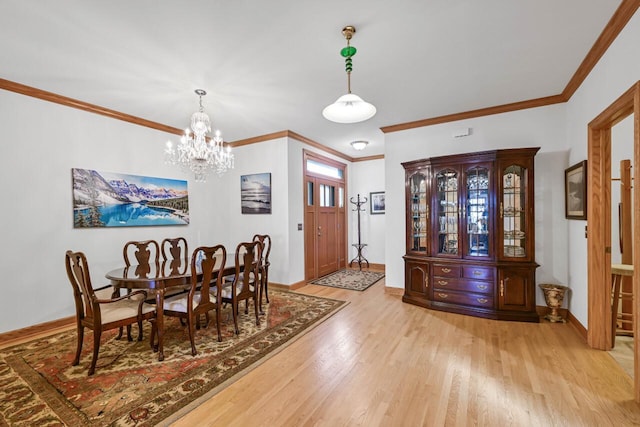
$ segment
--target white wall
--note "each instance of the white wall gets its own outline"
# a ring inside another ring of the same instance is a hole
[[[0,216],[1,233],[4,243],[0,249],[0,259],[4,281],[4,296],[0,301],[0,333],[73,315],[73,300],[64,265],[64,252],[68,249],[84,251],[88,258],[94,286],[106,283],[105,272],[122,265],[122,245],[129,240],[162,239],[166,237],[185,236],[191,249],[202,244],[224,244],[231,253],[239,241],[251,239],[254,233],[269,233],[273,239],[271,258],[270,281],[288,284],[303,280],[302,236],[293,231],[293,223],[302,221],[301,184],[302,144],[296,143],[298,153],[289,160],[291,144],[287,138],[235,148],[236,168],[221,177],[211,175],[206,183],[196,183],[176,167],[164,164],[163,152],[166,139],[178,140],[177,136],[6,91],[0,91],[0,119],[5,143],[0,144],[0,176],[4,189],[4,201]],[[99,229],[73,229],[71,169],[75,167],[122,173],[189,180],[190,222],[188,226],[134,227]],[[241,215],[240,210],[240,174],[272,173],[272,215]]]
[[[177,136],[75,109],[6,91],[0,91],[0,119],[5,143],[0,144],[0,177],[4,187],[4,205],[0,215],[0,229],[5,243],[0,250],[0,259],[5,286],[5,295],[0,302],[0,333],[73,315],[74,307],[64,265],[64,252],[68,249],[84,251],[89,261],[94,287],[106,283],[105,273],[122,265],[122,246],[129,240],[162,239],[166,237],[185,236],[191,249],[203,244],[224,244],[230,253],[240,241],[251,239],[254,233],[271,234],[272,240],[270,282],[291,284],[304,280],[304,233],[297,230],[297,224],[303,222],[302,152],[304,148],[338,160],[343,160],[289,138],[284,138],[235,148],[235,169],[220,177],[213,174],[206,183],[196,183],[176,167],[164,164],[164,145],[167,139],[178,140]],[[71,168],[84,168],[102,171],[189,180],[190,224],[186,226],[134,227],[99,229],[73,229]],[[268,215],[242,215],[240,208],[240,175],[271,172],[272,186],[272,213]]]
[[[536,260],[540,265],[535,276],[539,283],[567,283],[567,254],[566,229],[564,223],[564,165],[567,158],[564,139],[564,105],[552,105],[543,107],[483,117],[387,134],[385,140],[386,147],[394,147],[385,152],[387,199],[386,257],[387,275],[386,286],[404,287],[404,266],[402,257],[405,253],[405,227],[404,172],[402,162],[430,157],[504,148],[541,147],[535,159]],[[460,128],[471,128],[471,136],[453,139],[452,132]],[[543,301],[542,291],[536,290],[538,301]]]
[[[364,210],[360,215],[361,237],[361,243],[368,244],[361,253],[370,263],[379,264],[385,264],[385,240],[386,214],[371,214],[370,205],[370,192],[385,191],[385,176],[384,172],[385,164],[384,159],[372,160],[352,163],[350,175],[351,179],[348,193],[348,199],[356,200],[359,193],[362,201],[366,196],[367,203],[361,206]],[[351,245],[358,242],[357,229],[357,213],[353,204],[347,202],[348,215],[350,220],[349,245],[348,262],[357,257],[357,250]]]
[[[104,283],[104,273],[121,264],[121,247],[128,240],[158,239],[180,235],[187,237],[192,248],[200,244],[223,243],[228,248],[235,247],[239,235],[249,239],[254,232],[266,232],[275,236],[270,281],[287,284],[303,280],[303,233],[296,230],[302,220],[302,148],[325,153],[294,140],[284,139],[236,148],[236,170],[220,178],[213,176],[204,184],[194,182],[175,168],[163,164],[164,141],[175,136],[6,91],[0,91],[0,119],[4,140],[0,147],[0,178],[4,188],[3,208],[0,212],[0,229],[4,244],[0,249],[4,296],[0,302],[0,333],[73,315],[74,309],[63,260],[66,249],[81,250],[87,254],[95,284]],[[638,11],[580,88],[568,103],[387,134],[385,158],[381,169],[376,161],[350,164],[349,194],[386,191],[386,214],[369,218],[368,255],[371,262],[387,264],[387,286],[402,288],[404,280],[402,256],[404,252],[404,173],[401,162],[427,157],[500,148],[542,146],[536,160],[536,259],[541,265],[537,273],[538,282],[567,283],[572,289],[568,307],[581,323],[587,325],[586,256],[585,221],[564,220],[564,168],[587,157],[587,124],[640,78],[640,58],[637,54],[637,42],[640,38],[640,15]],[[73,229],[71,171],[73,167],[177,179],[189,179],[190,213],[191,224],[186,226]],[[239,198],[240,174],[272,172],[273,212],[270,216],[240,215]],[[451,138],[452,131],[462,127],[472,127],[472,136],[456,139]],[[349,219],[352,240],[354,224],[350,214]],[[380,246],[386,247],[383,255],[377,252]],[[538,305],[543,303],[538,290]]]
[[[402,257],[405,253],[405,218],[404,171],[401,162],[437,156],[504,148],[541,147],[535,160],[536,260],[540,265],[537,271],[537,282],[566,283],[567,279],[566,261],[567,257],[566,226],[564,222],[564,169],[566,161],[564,126],[565,105],[553,105],[544,107],[489,116],[386,134],[385,164],[387,197],[386,224],[386,267],[387,276],[386,285],[392,287],[404,287],[404,266]],[[471,127],[471,135],[463,138],[452,138],[453,130]],[[537,289],[537,300],[542,301],[542,293]]]
[[[235,157],[235,169],[223,176],[223,181],[228,193],[226,197],[213,201],[209,208],[214,222],[219,209],[224,214],[225,222],[220,224],[224,234],[224,241],[228,243],[227,250],[232,252],[239,241],[251,241],[253,234],[269,234],[272,240],[272,246],[270,258],[269,280],[273,282],[289,284],[289,271],[288,246],[290,230],[288,226],[289,212],[289,200],[288,196],[289,182],[289,175],[286,167],[282,167],[283,159],[287,159],[287,137],[260,143],[243,146],[234,149]],[[272,214],[241,214],[240,191],[241,175],[257,174],[255,173],[271,173],[272,201]]]
[[[539,145],[541,149],[536,159],[536,184],[535,188],[536,216],[536,261],[541,265],[537,272],[537,282],[562,283],[570,287],[568,307],[576,318],[587,327],[587,252],[584,231],[586,221],[564,219],[564,169],[587,158],[587,124],[637,81],[640,77],[640,56],[636,53],[640,36],[640,12],[637,12],[568,103],[450,123],[388,134],[385,139],[385,159],[387,202],[387,223],[386,244],[387,286],[403,287],[404,220],[403,171],[400,162],[427,157],[497,148],[510,148]],[[470,137],[453,140],[451,136],[452,130],[468,126],[474,130]],[[537,304],[544,305],[541,292],[537,289]]]
[[[567,142],[570,149],[569,153],[568,166],[587,158],[587,124],[597,116],[635,83],[640,79],[640,57],[638,53],[638,40],[640,40],[640,11],[636,13],[578,90],[567,104],[567,120],[566,124]],[[588,326],[587,263],[587,249],[584,234],[585,221],[568,221],[569,259],[569,285],[572,290],[571,303],[571,311],[583,325]],[[616,170],[617,166],[613,165],[611,170]]]
[[[214,178],[205,184],[189,182],[191,224],[187,226],[137,227],[98,229],[73,229],[71,169],[75,167],[122,173],[180,179],[185,179],[179,170],[163,164],[164,143],[169,136],[165,133],[5,91],[0,91],[0,119],[4,140],[0,147],[0,180],[3,186],[3,208],[0,212],[0,224],[3,244],[0,249],[4,296],[0,301],[0,332],[69,316],[74,313],[72,294],[64,266],[64,252],[69,249],[84,251],[89,259],[94,286],[103,284],[105,272],[122,265],[122,246],[129,240],[158,239],[181,235],[187,238],[192,248],[200,244],[219,241],[223,226],[218,217],[210,215],[215,200],[228,198],[227,188]]]

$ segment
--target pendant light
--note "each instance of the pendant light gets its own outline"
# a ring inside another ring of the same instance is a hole
[[[345,67],[347,75],[347,79],[348,93],[338,98],[336,101],[325,108],[322,113],[325,118],[331,121],[339,123],[355,123],[368,120],[376,114],[376,107],[351,92],[351,84],[350,80],[352,69],[352,58],[357,52],[356,48],[350,45],[350,41],[356,31],[355,27],[351,26],[347,26],[343,28],[342,33],[347,41],[347,46],[341,50],[340,54],[345,58]]]

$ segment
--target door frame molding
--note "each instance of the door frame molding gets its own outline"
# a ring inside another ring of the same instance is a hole
[[[634,115],[634,159],[633,178],[636,183],[633,187],[634,205],[640,204],[640,81],[638,81],[588,124],[587,196],[589,201],[587,207],[588,231],[587,235],[588,277],[588,319],[587,342],[593,349],[610,350],[614,332],[611,326],[612,307],[611,303],[611,130],[613,126],[630,115]],[[640,340],[637,335],[634,341],[634,380],[635,400],[640,403]],[[633,208],[633,241],[635,248],[640,248],[640,209]],[[635,313],[640,313],[640,298],[638,298],[640,272],[638,268],[634,268],[633,281],[633,292],[635,296],[633,309]],[[633,266],[640,265],[640,250],[633,250]],[[640,316],[634,315],[633,331],[640,332]]]
[[[343,249],[346,260],[348,252],[348,234],[349,226],[347,212],[348,176],[348,164],[338,161],[303,148],[303,172],[302,176],[303,194],[303,212],[306,212],[307,206],[307,191],[306,187],[307,177],[317,178],[323,180],[334,181],[344,186],[343,202],[344,204],[343,208],[336,207],[338,210],[338,216],[341,208],[343,212],[343,219],[345,226],[343,231],[344,235],[344,245]],[[342,179],[331,178],[325,175],[316,174],[307,170],[307,161],[309,159],[335,167],[343,170],[343,175]],[[306,277],[307,268],[306,261],[308,248],[306,244],[306,239],[303,238],[304,243],[305,275],[305,280],[311,280],[318,277],[310,278]],[[306,233],[306,224],[303,223],[304,233]],[[341,269],[340,261],[338,258],[338,269]],[[315,276],[317,276],[317,264],[316,266]],[[340,240],[340,236],[338,236],[338,243]]]

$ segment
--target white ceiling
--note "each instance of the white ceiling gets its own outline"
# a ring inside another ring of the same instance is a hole
[[[196,88],[206,89],[205,109],[228,142],[288,129],[353,157],[384,153],[384,136],[379,127],[548,96],[561,93],[619,5],[621,0],[345,0],[182,0],[110,0],[0,0],[0,77],[174,127],[186,128],[190,116],[197,108]],[[352,91],[377,107],[378,115],[360,124],[336,124],[323,119],[321,110],[347,91],[344,61],[338,51],[347,44],[340,30],[346,25],[354,25],[357,31],[351,43],[359,50],[353,59]],[[348,143],[358,138],[371,141],[365,152],[355,152]]]

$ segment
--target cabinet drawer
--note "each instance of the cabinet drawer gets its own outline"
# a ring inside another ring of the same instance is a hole
[[[493,295],[494,291],[494,282],[463,279],[453,279],[438,277],[434,277],[433,282],[434,292],[440,290],[445,292],[450,290],[459,291],[464,291],[489,294]]]
[[[479,307],[489,308],[493,308],[494,302],[493,297],[487,295],[459,293],[455,292],[446,292],[442,290],[434,290],[433,295],[433,300],[435,301]]]
[[[441,277],[450,277],[455,278],[460,277],[460,270],[461,272],[460,266],[456,266],[437,264],[433,264],[433,275]]]
[[[463,272],[462,276],[466,278],[474,279],[487,280],[493,280],[495,277],[494,268],[489,267],[471,266],[463,266]]]

